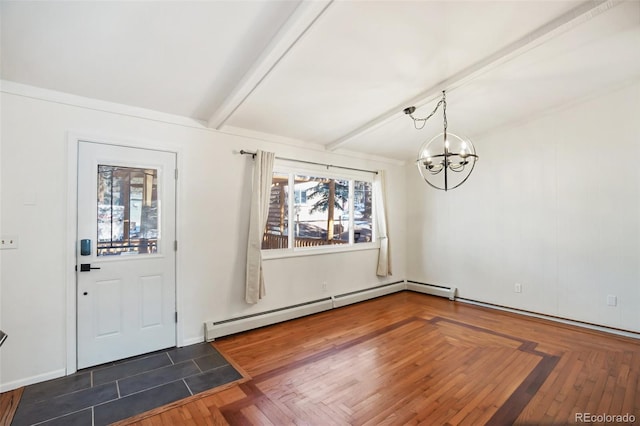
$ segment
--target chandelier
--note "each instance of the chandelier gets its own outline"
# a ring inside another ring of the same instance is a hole
[[[447,131],[446,102],[446,95],[444,89],[441,99],[428,117],[424,118],[414,118],[413,113],[417,110],[415,106],[405,108],[403,112],[413,119],[415,128],[419,130],[423,128],[428,120],[436,113],[441,105],[443,109],[443,132],[426,141],[420,148],[416,164],[421,175],[428,184],[434,188],[445,191],[459,187],[468,179],[479,157],[476,154],[475,147],[469,139],[461,137]]]

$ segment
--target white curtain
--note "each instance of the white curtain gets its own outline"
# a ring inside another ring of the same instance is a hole
[[[275,154],[258,150],[255,156],[253,175],[249,234],[247,250],[246,283],[245,301],[253,305],[266,295],[262,267],[261,249],[263,236],[267,221],[269,208],[273,169]]]
[[[378,239],[380,244],[376,276],[384,277],[392,275],[392,271],[390,245],[386,212],[386,200],[385,177],[384,171],[380,170],[374,178],[373,186],[376,218],[378,233]]]

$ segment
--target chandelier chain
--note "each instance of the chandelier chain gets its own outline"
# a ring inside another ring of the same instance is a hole
[[[412,113],[408,115],[413,119],[414,123],[414,129],[420,130],[425,127],[426,123],[438,110],[440,106],[443,106],[443,110],[444,122],[445,134],[447,126],[446,109],[446,100],[445,91],[443,91],[443,95],[441,100],[437,104],[433,111],[425,118],[415,118]],[[423,123],[420,125],[417,123],[419,122]]]
[[[441,102],[443,105],[443,119],[444,133],[446,136],[447,130],[447,125],[448,127],[446,112],[446,95],[444,90]]]
[[[411,115],[411,119],[412,117],[414,121],[414,127],[419,130],[423,129],[426,124],[426,121],[430,119],[437,111],[442,104],[443,104],[443,100],[440,100],[434,109],[427,117],[423,118],[416,118]],[[422,126],[418,126],[418,122],[422,122]]]

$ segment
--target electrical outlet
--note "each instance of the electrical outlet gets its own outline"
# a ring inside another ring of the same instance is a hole
[[[518,293],[522,293],[522,284],[520,283],[515,283],[514,288],[514,292]]]
[[[1,237],[1,240],[0,249],[17,249],[18,247],[18,236],[6,235]]]
[[[322,288],[323,292],[326,292],[327,290],[327,282],[325,281],[323,282],[322,283]]]
[[[609,306],[613,306],[613,307],[617,306],[617,296],[613,295],[608,295],[607,298],[607,305]]]

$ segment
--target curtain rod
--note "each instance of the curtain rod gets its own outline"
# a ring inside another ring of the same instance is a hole
[[[378,174],[377,171],[362,169],[348,167],[342,166],[338,166],[329,164],[314,162],[296,159],[279,157],[274,158],[286,161],[291,161],[300,163],[324,166],[328,168],[332,167],[333,168],[337,168],[355,171],[365,172],[369,173]],[[251,155],[254,159],[257,153],[248,151],[243,149],[238,152],[242,155]]]

